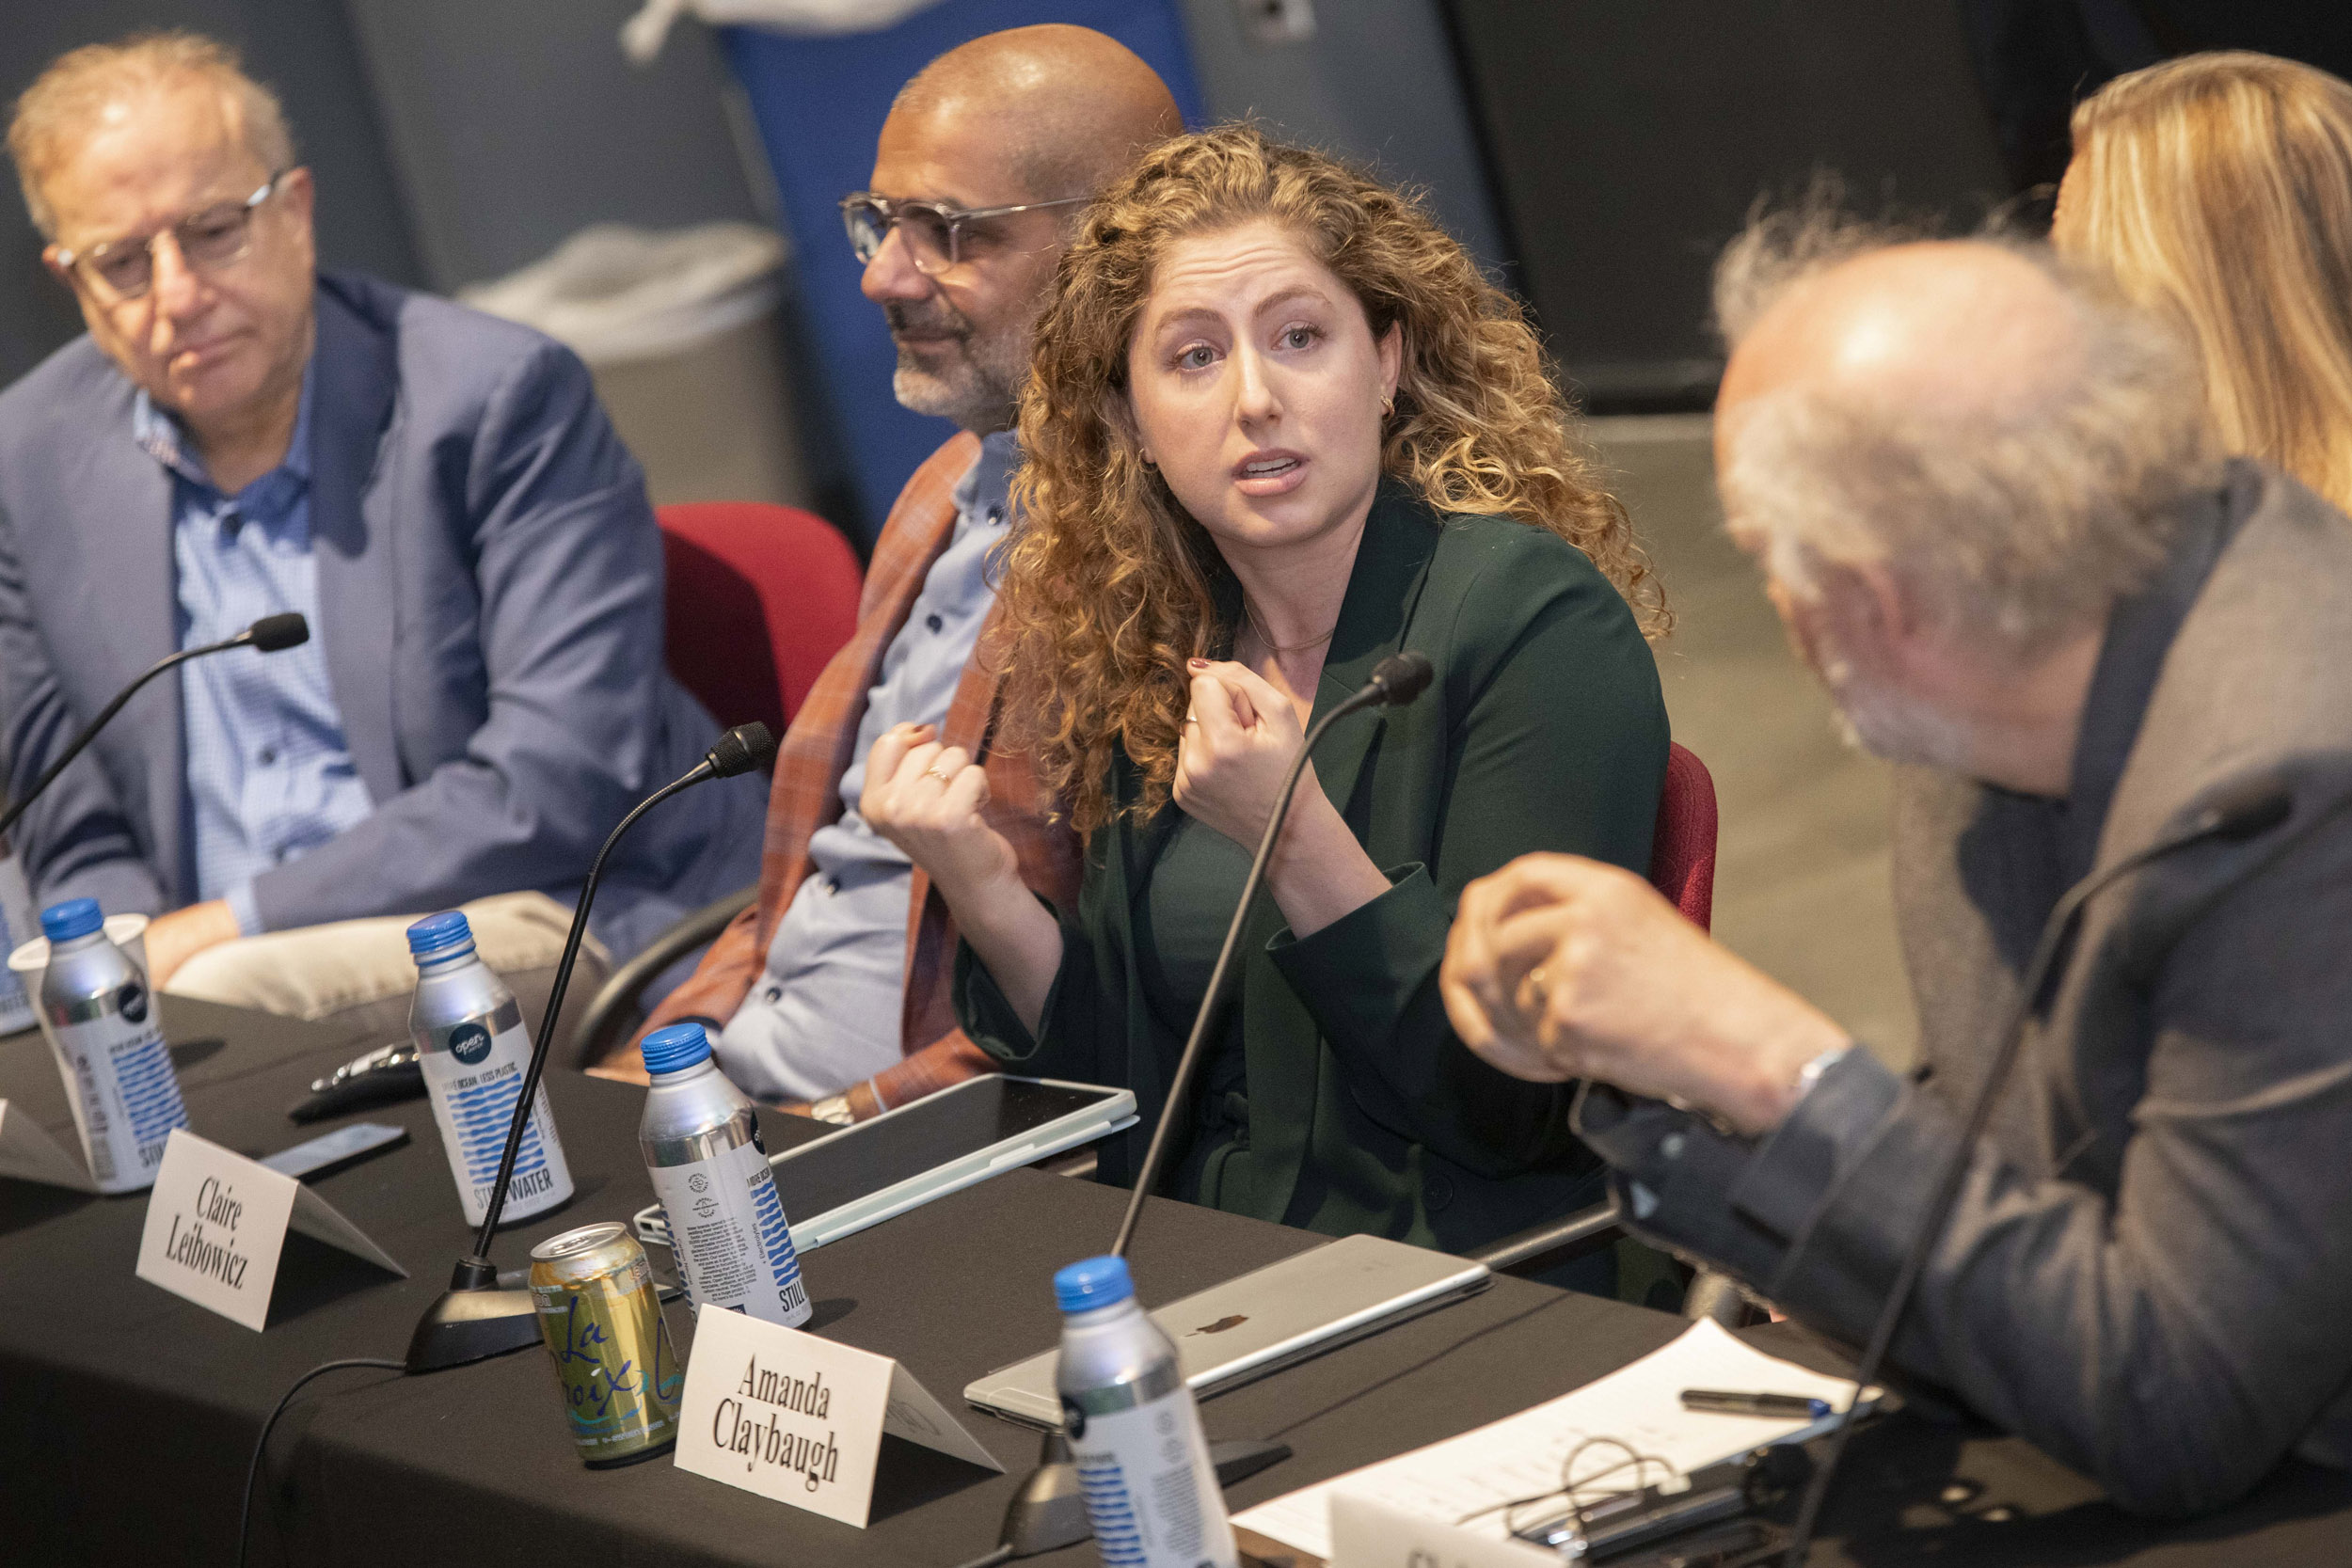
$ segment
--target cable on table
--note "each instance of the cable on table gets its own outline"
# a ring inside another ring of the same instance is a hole
[[[348,1358],[326,1362],[306,1371],[287,1389],[262,1425],[255,1444],[244,1485],[237,1537],[236,1560],[238,1568],[246,1568],[252,1502],[268,1436],[295,1396],[308,1384],[324,1374],[341,1370],[368,1368],[404,1372],[406,1365],[402,1361],[379,1358]]]

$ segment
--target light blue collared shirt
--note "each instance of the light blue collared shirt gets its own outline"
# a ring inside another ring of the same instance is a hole
[[[294,435],[284,462],[231,497],[217,490],[175,420],[139,392],[134,405],[134,436],[172,474],[177,646],[183,649],[227,639],[263,616],[294,610],[310,622],[313,639],[298,647],[263,655],[243,649],[190,663],[179,672],[186,751],[184,804],[193,885],[199,899],[225,898],[246,936],[263,930],[251,890],[254,877],[334,837],[371,815],[373,804],[350,755],[320,640],[320,605],[310,528],[310,435],[315,370],[306,372]]]
[[[995,597],[991,570],[995,550],[1005,538],[1009,479],[1018,456],[1013,434],[1006,431],[983,438],[981,454],[953,492],[959,516],[950,542],[930,569],[907,619],[884,654],[840,788],[843,815],[809,840],[810,869],[777,927],[761,978],[722,1033],[717,1048],[723,1070],[748,1094],[770,1100],[805,1100],[834,1094],[902,1059],[901,1024],[911,869],[907,857],[866,825],[858,811],[869,752],[881,735],[898,723],[943,722]]]

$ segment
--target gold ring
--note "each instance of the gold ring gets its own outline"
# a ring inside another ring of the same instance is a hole
[[[952,782],[949,775],[940,770],[936,766],[927,768],[924,771],[924,775],[937,780],[945,785]]]

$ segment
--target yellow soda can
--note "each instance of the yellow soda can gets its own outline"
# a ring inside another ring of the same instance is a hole
[[[584,1465],[599,1468],[630,1464],[671,1449],[675,1444],[683,1373],[673,1347],[644,1250],[620,1222],[603,1222],[567,1231],[533,1246],[529,1279],[544,1340],[549,1350],[564,1395],[569,1429]]]

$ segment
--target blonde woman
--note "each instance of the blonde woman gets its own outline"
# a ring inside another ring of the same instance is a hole
[[[1411,647],[1435,661],[1436,683],[1415,705],[1343,722],[1320,748],[1278,848],[1219,1034],[1211,1037],[1166,1194],[1331,1233],[1367,1231],[1453,1249],[1470,1248],[1598,1197],[1598,1164],[1567,1128],[1568,1087],[1520,1083],[1480,1063],[1452,1032],[1435,983],[1455,899],[1465,883],[1532,849],[1568,850],[1645,869],[1669,735],[1643,623],[1664,615],[1622,510],[1597,483],[1521,314],[1413,202],[1325,157],[1230,126],[1163,143],[1084,217],[1040,331],[1021,419],[1025,522],[1005,566],[1009,711],[1089,843],[1078,908],[1057,918],[1019,884],[1009,847],[982,823],[983,774],[918,729],[886,735],[875,749],[863,813],[933,877],[966,942],[959,1008],[969,1034],[1012,1069],[1136,1088],[1144,1120],[1102,1155],[1104,1180],[1127,1180],[1139,1160],[1286,765],[1314,710],[1353,691],[1385,656]],[[1605,1255],[1576,1282],[1607,1289]]]
[[[2052,239],[2061,251],[2109,269],[2137,302],[2168,313],[2194,333],[2216,429],[2228,451],[2267,459],[2285,468],[2341,508],[2352,509],[2352,85],[2315,68],[2259,54],[2232,52],[2189,55],[2120,77],[2078,106],[2073,119],[2074,155],[2060,188]]]

